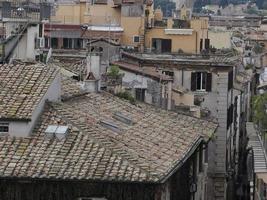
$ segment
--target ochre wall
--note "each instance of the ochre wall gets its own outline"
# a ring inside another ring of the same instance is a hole
[[[120,24],[120,11],[121,10],[112,8],[110,5],[90,5],[84,2],[83,3],[77,4],[60,4],[57,9],[56,14],[56,16],[52,16],[52,22],[54,22],[66,24],[82,24],[86,23],[94,25],[113,24],[113,23]]]
[[[123,27],[124,31],[122,38],[122,44],[128,46],[126,45],[133,46],[138,46],[138,43],[134,43],[133,40],[133,36],[138,36],[142,35],[142,29],[144,21],[145,20],[141,17],[123,17],[122,15],[121,20],[121,26]]]
[[[147,31],[145,37],[145,42],[146,48],[151,48],[152,46],[152,38],[158,38],[167,39],[171,39],[172,41],[172,46],[171,51],[174,52],[178,52],[179,49],[181,49],[186,53],[197,53],[198,49],[198,44],[196,44],[196,40],[197,36],[196,32],[194,32],[194,30],[192,35],[166,35],[164,31],[164,28],[154,28]]]
[[[80,18],[81,14],[80,13],[80,4],[62,4],[64,5],[59,5],[56,11],[56,16],[52,16],[51,19],[51,21],[55,23],[72,24],[80,24],[81,22]]]

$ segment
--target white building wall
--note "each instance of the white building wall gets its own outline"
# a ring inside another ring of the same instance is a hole
[[[11,56],[11,58],[15,59],[30,60],[35,60],[36,53],[35,46],[35,42],[39,32],[39,27],[38,25],[36,26],[29,26],[27,29],[27,30],[18,43]]]
[[[18,121],[8,121],[9,125],[9,135],[11,136],[22,137],[26,137],[30,135],[35,125],[38,120],[40,115],[43,110],[45,103],[46,100],[52,101],[52,102],[61,100],[60,99],[61,89],[61,81],[60,74],[58,74],[51,84],[46,93],[41,100],[34,110],[31,119],[32,120],[28,122]]]

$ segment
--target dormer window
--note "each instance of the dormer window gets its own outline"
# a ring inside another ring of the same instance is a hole
[[[0,134],[8,134],[9,132],[9,123],[0,123]]]

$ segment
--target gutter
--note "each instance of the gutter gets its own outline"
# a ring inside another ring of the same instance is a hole
[[[202,141],[204,141],[203,137],[199,137],[195,142],[192,147],[188,150],[185,157],[181,160],[176,163],[174,168],[164,177],[160,180],[158,181],[163,184],[164,183],[181,167],[195,151]]]

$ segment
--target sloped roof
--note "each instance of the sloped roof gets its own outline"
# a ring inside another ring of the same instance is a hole
[[[69,125],[69,122],[58,116],[60,114],[49,106],[47,106],[41,118],[39,126],[34,131],[32,137],[22,138],[0,137],[0,178],[27,178],[48,179],[75,180],[79,179],[88,180],[101,180],[110,181],[114,180],[133,181],[144,181],[149,180],[146,173],[136,166],[128,162],[118,155],[107,149],[95,142],[94,142],[89,133],[82,132],[73,126],[69,126],[70,129],[66,139],[60,141],[55,139],[50,140],[45,138],[44,132],[48,125],[54,124]]]
[[[61,57],[63,58],[58,58],[54,61],[53,62],[54,64],[67,70],[79,76],[84,76],[86,73],[86,65],[84,61],[84,59],[78,58],[71,58]]]
[[[44,66],[40,64],[30,65],[21,64],[13,65],[0,65],[0,119],[17,119],[30,120],[32,113],[39,102],[40,101],[58,72],[57,68]]]
[[[52,105],[58,112],[60,116],[62,116],[72,124],[77,127],[95,141],[135,166],[143,170],[147,173],[148,181],[159,181],[165,177],[176,167],[179,162],[183,160],[198,141],[208,137],[215,132],[217,125],[213,123],[195,118],[159,109],[143,104],[133,105],[126,101],[107,93],[98,94],[94,93],[74,98],[66,102]],[[132,119],[133,125],[126,124],[114,118],[114,114],[118,112]],[[106,121],[119,128],[118,132],[101,125],[101,121]]]
[[[124,70],[132,72],[145,76],[153,78],[153,79],[169,81],[173,80],[173,78],[172,77],[161,73],[157,71],[158,70],[154,67],[139,67],[139,65],[135,64],[128,63],[124,61],[116,61],[111,63],[120,67],[119,68],[123,69]]]
[[[40,120],[31,137],[25,138],[16,138],[4,137],[0,138],[0,177],[5,178],[34,178],[63,179],[70,180],[74,179],[89,180],[120,181],[147,182],[160,182],[176,169],[198,144],[213,133],[218,125],[214,123],[160,109],[144,104],[133,105],[126,101],[107,93],[92,93],[73,98],[63,102],[47,106]],[[47,139],[44,132],[48,125],[54,124],[68,125],[70,130],[66,138],[61,141],[54,139]],[[132,119],[133,124],[129,125],[117,120],[113,116],[116,111]],[[120,131],[118,132],[101,125],[101,121],[107,121],[117,126]]]
[[[30,136],[26,138],[0,137],[0,178],[23,178],[73,180],[75,179],[86,180],[120,181],[141,182],[162,182],[190,156],[200,142],[212,135],[215,131],[217,124],[196,118],[163,110],[141,103],[134,105],[125,100],[104,92],[100,93],[81,94],[77,82],[63,77],[62,82],[62,96],[66,97],[65,101],[47,105],[37,125]],[[31,76],[27,72],[24,77],[28,82],[22,87],[29,88],[32,84],[28,77],[36,77],[30,80],[48,80],[40,83],[42,90],[38,87],[30,91],[34,93],[43,90],[48,87],[49,77],[52,78],[56,72],[52,68],[40,67],[29,69],[25,65],[23,69],[31,71]],[[48,125],[68,125],[69,131],[65,139],[61,140],[54,138],[50,139],[45,136],[45,131]],[[130,125],[114,117],[115,112],[131,121]],[[16,97],[17,92],[8,84],[10,94],[6,90],[6,96]],[[103,126],[103,122],[109,122],[113,127]],[[2,71],[13,80],[8,73],[10,69]],[[14,67],[18,72],[25,73],[18,68]],[[10,108],[7,101],[5,107]],[[36,96],[30,96],[34,101]],[[18,76],[21,81],[25,80]]]
[[[79,96],[85,93],[86,92],[81,91],[81,87],[79,85],[78,81],[74,80],[73,78],[62,75],[61,76],[61,81],[62,85],[61,90],[61,99],[64,100],[71,98],[75,96]]]

